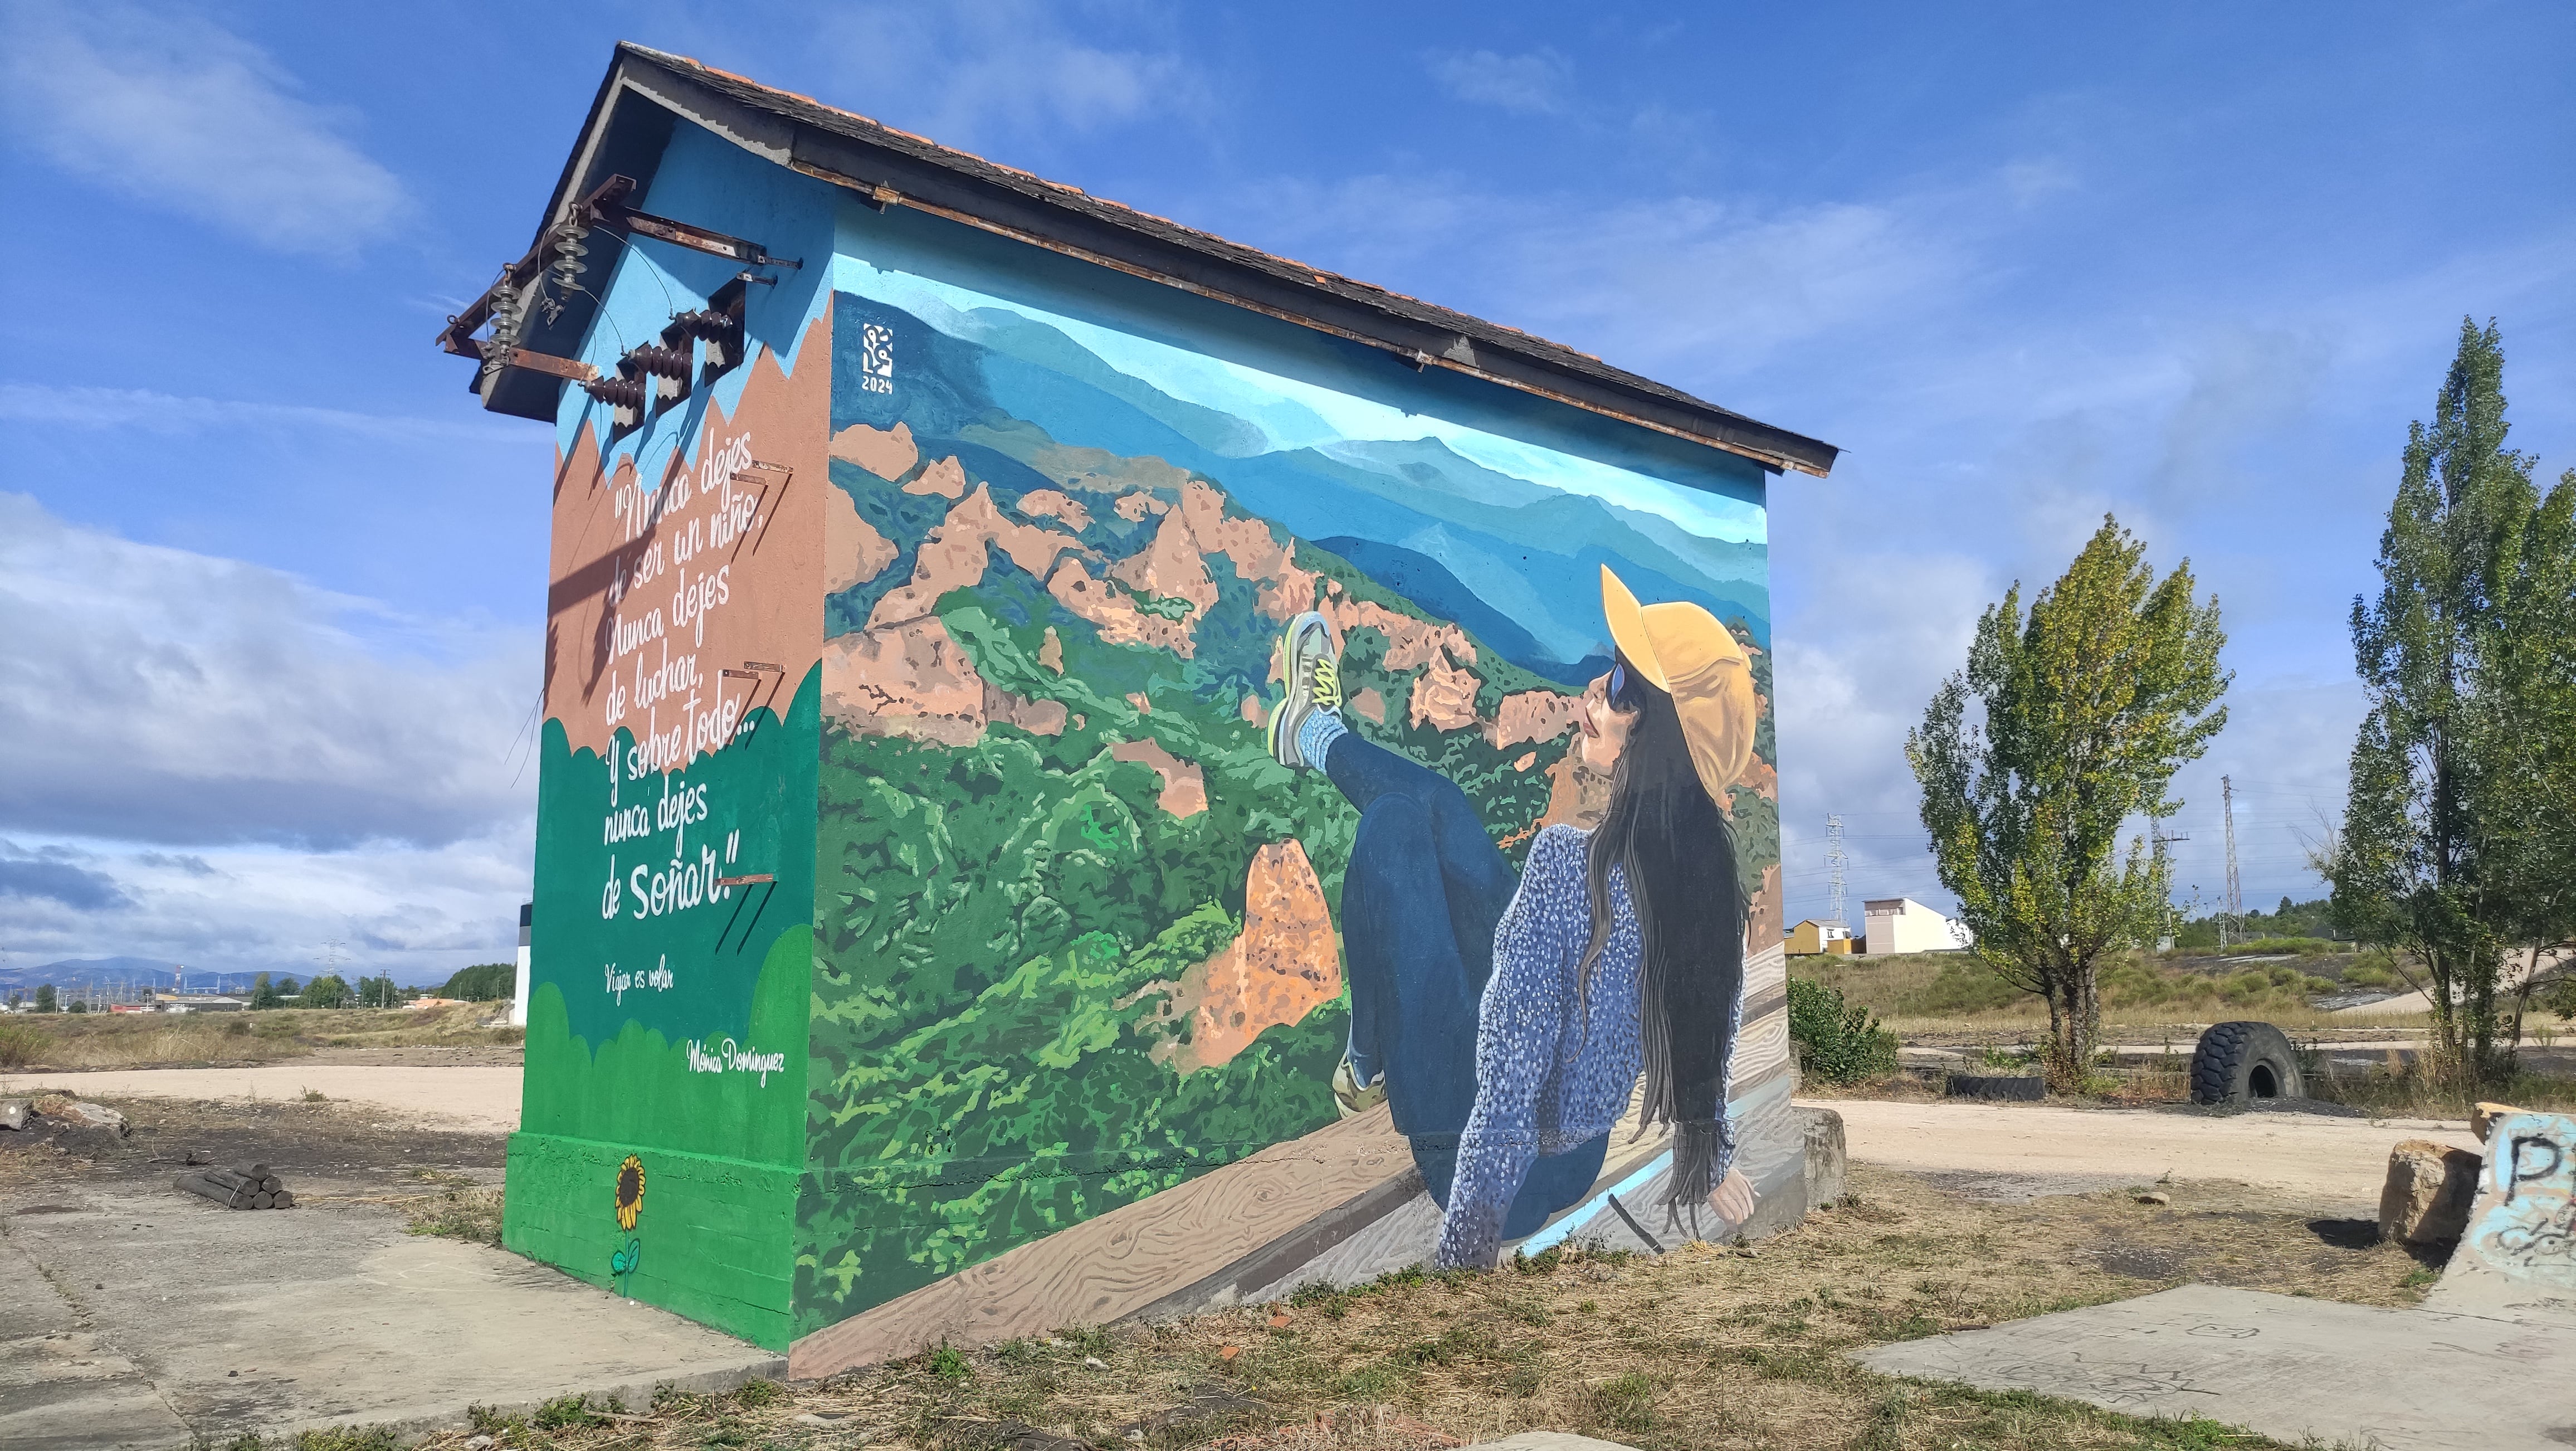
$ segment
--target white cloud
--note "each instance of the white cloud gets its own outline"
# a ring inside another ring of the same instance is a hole
[[[424,624],[260,566],[126,540],[59,520],[24,495],[0,494],[0,760],[0,932],[15,967],[68,957],[143,956],[225,970],[310,971],[326,940],[346,941],[353,966],[417,980],[508,955],[531,867],[535,773],[528,726],[539,662],[535,632]]]
[[[1530,53],[1506,55],[1489,50],[1439,52],[1426,56],[1426,65],[1434,80],[1452,97],[1473,104],[1488,105],[1519,114],[1551,114],[1566,109],[1566,91],[1571,79],[1571,64],[1565,56],[1544,48]]]
[[[276,843],[330,850],[369,840],[444,846],[525,815],[531,784],[511,781],[538,675],[534,632],[429,627],[256,565],[137,543],[62,522],[25,495],[0,494],[0,759],[0,832],[169,845]]]
[[[967,0],[940,6],[867,5],[834,12],[815,26],[816,54],[838,70],[843,81],[829,92],[834,103],[933,137],[944,144],[969,148],[1002,139],[1041,139],[1057,131],[1092,132],[1157,116],[1194,113],[1209,104],[1209,92],[1197,71],[1170,47],[1105,43],[1103,25],[1068,26],[1057,9],[1028,0]]]
[[[1988,188],[1774,209],[1684,195],[1600,207],[1569,198],[1493,193],[1440,176],[1374,175],[1326,186],[1268,183],[1241,198],[1254,236],[1271,249],[1486,316],[1600,355],[1612,364],[1691,387],[1751,372],[1788,346],[1913,312],[1956,291],[1974,273],[1974,235]]]
[[[528,435],[521,427],[478,415],[454,419],[432,419],[372,414],[337,409],[177,395],[138,389],[10,383],[0,383],[0,420],[72,428],[106,428],[168,434],[193,433],[232,428],[257,428],[305,432],[321,430],[377,441],[459,440],[525,445]]]
[[[0,929],[9,943],[7,966],[21,969],[56,960],[125,956],[184,963],[194,972],[314,974],[328,949],[340,955],[342,974],[388,972],[405,983],[435,982],[471,963],[509,960],[515,945],[517,904],[526,898],[533,847],[530,824],[522,820],[481,836],[432,848],[377,843],[331,854],[249,846],[179,856],[90,841],[0,844]],[[9,890],[41,867],[60,892]]]
[[[117,4],[74,6],[11,0],[0,11],[0,106],[17,143],[73,175],[217,225],[275,250],[330,256],[387,233],[409,205],[401,181],[347,140],[351,114],[298,98],[296,82],[259,49],[201,16]]]

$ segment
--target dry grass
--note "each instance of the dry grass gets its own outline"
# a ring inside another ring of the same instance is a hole
[[[1287,1304],[1226,1312],[1155,1328],[1074,1329],[970,1353],[943,1348],[897,1364],[795,1388],[759,1384],[733,1396],[664,1395],[648,1408],[553,1406],[533,1416],[483,1415],[477,1428],[511,1448],[599,1451],[726,1447],[873,1447],[880,1451],[1065,1451],[1142,1446],[1147,1451],[1422,1451],[1538,1428],[1578,1431],[1658,1451],[1972,1446],[2034,1448],[2271,1446],[2208,1422],[2141,1421],[2070,1402],[1901,1382],[1858,1368],[1841,1351],[2125,1297],[2196,1280],[2380,1304],[2411,1304],[2430,1276],[2359,1222],[2308,1220],[2225,1185],[2168,1186],[2171,1206],[2144,1206],[2124,1192],[2000,1207],[1968,1201],[1901,1174],[1854,1166],[1855,1197],[1750,1253],[1696,1245],[1655,1260],[1554,1253],[1492,1275],[1402,1275],[1356,1291],[1307,1291]],[[457,1430],[424,1444],[453,1451],[472,1433]]]
[[[469,1183],[417,1203],[410,1211],[407,1226],[410,1234],[446,1237],[497,1247],[502,1243],[504,1189],[478,1186]]]
[[[2310,1006],[2310,994],[2333,984],[2315,975],[2356,960],[2351,953],[2262,963],[2130,957],[2104,968],[2104,1025],[2127,1037],[2163,1032],[2177,1035],[2186,1046],[2210,1022],[2255,1017],[2296,1033],[2347,1033],[2359,1028],[2423,1028],[2424,1014],[2371,1018],[2365,1026]],[[1874,957],[1806,956],[1793,960],[1792,972],[1843,991],[1847,1000],[1873,1008],[1886,1026],[1910,1042],[1932,1037],[2005,1043],[2037,1038],[2047,1027],[2045,1003],[2013,989],[1975,957],[1961,952]]]
[[[161,1067],[268,1062],[303,1056],[328,1047],[495,1046],[520,1042],[522,1030],[480,1026],[494,1011],[487,1004],[442,1007],[170,1014],[59,1014],[19,1017],[1,1027],[13,1032],[9,1067],[31,1071]]]

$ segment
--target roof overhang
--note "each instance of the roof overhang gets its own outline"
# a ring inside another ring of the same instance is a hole
[[[481,359],[484,346],[473,337],[497,296],[535,288],[548,237],[620,176],[648,184],[675,122],[686,119],[762,158],[845,189],[880,210],[902,206],[1378,349],[1403,366],[1452,371],[1750,459],[1768,470],[1827,475],[1839,452],[1834,446],[1727,410],[1553,342],[1246,247],[675,55],[621,41],[527,254],[440,335],[448,350]],[[482,369],[474,385],[489,410],[551,420],[567,372],[539,365]],[[559,315],[525,318],[517,345],[538,360],[559,359],[577,350],[595,303],[578,293]]]

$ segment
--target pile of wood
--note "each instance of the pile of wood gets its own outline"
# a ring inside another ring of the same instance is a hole
[[[294,1196],[265,1164],[252,1164],[235,1169],[217,1168],[193,1169],[176,1177],[175,1187],[207,1197],[230,1209],[286,1209],[295,1206]]]

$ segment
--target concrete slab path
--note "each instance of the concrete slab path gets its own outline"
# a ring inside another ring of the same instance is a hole
[[[1875,1348],[1853,1358],[1884,1373],[2066,1397],[2136,1416],[2196,1416],[2241,1426],[2281,1441],[2398,1451],[2562,1451],[2576,1438],[2576,1331],[2474,1317],[2354,1305],[2210,1286],[2189,1286],[2131,1300]]]
[[[521,1100],[521,1070],[517,1067],[431,1067],[291,1062],[253,1067],[110,1070],[92,1072],[0,1074],[0,1098],[58,1091],[91,1097],[133,1096],[197,1100],[294,1100],[310,1090],[341,1100],[453,1121],[448,1126],[506,1133],[518,1128]]]
[[[2081,1109],[2039,1105],[1992,1105],[1833,1099],[1816,1101],[1842,1114],[1851,1160],[1926,1174],[1939,1182],[1977,1193],[1979,1178],[2007,1186],[2007,1197],[2090,1191],[2152,1182],[2169,1173],[2174,1179],[2238,1181],[2325,1210],[2374,1217],[2392,1145],[2417,1136],[2476,1151],[2481,1147],[2465,1123],[2328,1117],[2288,1111],[2259,1111],[2226,1116],[2147,1109]]]
[[[525,1408],[570,1393],[614,1394],[642,1406],[658,1383],[710,1390],[785,1371],[785,1358],[488,1247],[406,1234],[401,1216],[379,1205],[327,1203],[264,1213],[229,1212],[208,1201],[133,1182],[104,1186],[74,1181],[42,1188],[0,1219],[0,1443],[14,1451],[183,1446],[197,1432],[222,1443],[241,1431],[288,1432],[334,1423],[387,1424],[418,1430],[461,1423],[470,1404]],[[306,1185],[321,1199],[335,1186]]]

